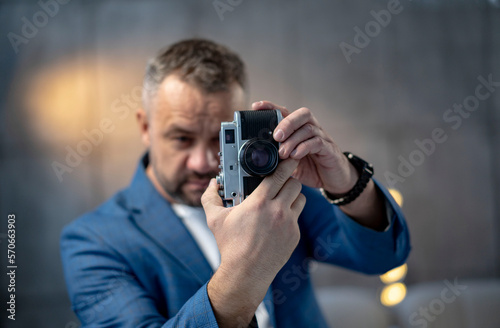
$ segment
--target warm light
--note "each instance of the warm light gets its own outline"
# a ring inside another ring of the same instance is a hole
[[[400,281],[405,278],[407,271],[407,265],[406,263],[404,264],[391,270],[380,276],[381,281],[385,284],[393,283],[399,281]]]
[[[398,304],[405,298],[407,290],[405,284],[401,283],[396,283],[384,287],[382,291],[380,296],[380,300],[383,305],[388,307],[393,306]]]
[[[402,207],[403,203],[403,198],[402,194],[398,190],[390,188],[388,189],[391,195],[399,206]]]
[[[398,304],[405,298],[407,290],[406,289],[406,284],[397,281],[402,281],[406,276],[408,268],[406,263],[391,270],[380,276],[381,281],[385,284],[388,284],[381,290],[380,300],[383,305],[389,307],[394,306]],[[390,188],[389,191],[391,195],[399,206],[402,207],[403,203],[403,198],[402,194],[398,190]]]
[[[86,127],[92,125],[90,119],[98,111],[95,107],[97,99],[94,91],[96,82],[95,73],[89,64],[75,61],[62,61],[52,66],[46,67],[33,73],[31,79],[25,84],[25,106],[30,118],[30,126],[37,138],[59,145],[63,148],[65,143],[74,143],[82,139],[81,131]]]
[[[26,112],[30,130],[37,139],[56,148],[64,149],[65,145],[74,147],[85,137],[83,130],[89,131],[99,128],[99,124],[103,118],[110,119],[116,128],[112,138],[116,140],[120,138],[137,138],[135,118],[135,109],[141,105],[141,81],[134,78],[133,74],[113,63],[113,59],[106,56],[99,57],[99,62],[92,58],[96,55],[83,54],[78,58],[62,58],[31,72],[29,77],[16,82],[23,87],[20,92],[24,101],[23,107]],[[131,81],[136,81],[134,86]]]

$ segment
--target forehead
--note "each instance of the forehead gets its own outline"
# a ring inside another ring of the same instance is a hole
[[[220,124],[221,121],[232,121],[234,111],[243,109],[244,105],[244,93],[239,86],[235,85],[229,91],[225,92],[207,93],[183,81],[177,75],[168,75],[159,87],[151,114],[153,121],[167,125],[174,122],[177,124]]]

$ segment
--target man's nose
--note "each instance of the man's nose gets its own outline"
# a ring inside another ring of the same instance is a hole
[[[195,172],[202,174],[208,173],[217,169],[218,163],[218,159],[217,155],[214,150],[207,146],[202,145],[198,145],[198,146],[194,148],[189,157],[187,164],[187,168]]]

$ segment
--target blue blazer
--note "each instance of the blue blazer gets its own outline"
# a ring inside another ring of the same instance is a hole
[[[82,327],[218,327],[211,307],[206,288],[213,271],[191,235],[168,203],[155,189],[145,174],[148,158],[147,153],[143,158],[129,187],[117,194],[98,208],[74,221],[63,230],[61,238],[61,249],[65,278],[73,310],[82,323]],[[326,262],[370,274],[380,274],[405,262],[410,250],[408,230],[401,211],[387,191],[376,182],[393,212],[390,228],[381,233],[361,226],[347,216],[335,206],[328,203],[317,190],[306,187],[301,190],[308,200],[299,220],[301,240],[289,260],[277,275],[269,289],[264,302],[269,312],[274,327],[327,327],[313,293],[308,266],[311,260]]]

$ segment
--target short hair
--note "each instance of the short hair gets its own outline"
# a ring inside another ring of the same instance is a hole
[[[245,67],[243,62],[237,54],[224,46],[215,43],[215,42],[203,39],[188,39],[176,43],[160,51],[157,56],[149,60],[146,69],[143,85],[143,98],[144,106],[148,109],[151,99],[156,96],[159,86],[168,75],[175,73],[184,81],[199,88],[207,93],[211,93],[230,90],[231,85],[236,82],[245,91],[247,86]]]

